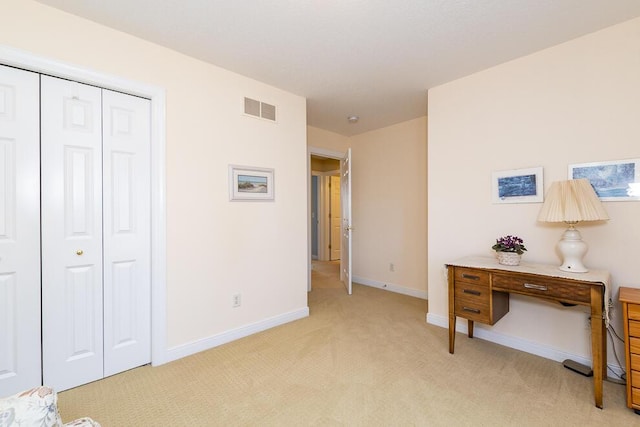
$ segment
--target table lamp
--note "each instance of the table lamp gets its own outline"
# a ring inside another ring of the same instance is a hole
[[[579,232],[575,227],[578,222],[585,221],[609,220],[609,217],[588,179],[574,179],[576,180],[557,181],[552,183],[538,216],[538,222],[565,222],[568,227],[558,244],[559,251],[563,258],[563,262],[559,269],[563,271],[578,273],[585,273],[589,270],[583,265],[582,260],[588,249],[587,244],[583,241]]]

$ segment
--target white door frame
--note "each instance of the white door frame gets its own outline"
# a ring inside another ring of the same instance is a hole
[[[334,151],[318,147],[308,146],[307,165],[307,176],[308,182],[307,201],[309,214],[307,215],[308,219],[308,231],[307,235],[308,245],[308,251],[307,255],[308,265],[307,290],[311,291],[311,230],[311,177],[312,173],[311,168],[311,157],[312,155],[341,160],[345,158],[346,152]]]
[[[167,350],[166,305],[166,172],[165,166],[166,148],[165,114],[166,110],[166,97],[164,88],[158,87],[101,73],[90,69],[35,55],[25,51],[0,45],[0,63],[11,66],[110,89],[150,99],[151,103],[151,294],[151,336],[152,342],[151,357],[152,365],[156,366],[170,361]]]

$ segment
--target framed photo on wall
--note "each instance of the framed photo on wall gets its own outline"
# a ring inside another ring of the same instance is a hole
[[[492,200],[494,204],[515,203],[534,203],[543,202],[543,167],[529,168],[492,172]]]
[[[231,201],[274,201],[274,169],[268,168],[250,167],[233,165],[229,165],[229,189]]]
[[[568,179],[575,179],[584,178],[588,179],[599,197],[603,201],[635,201],[640,200],[640,159],[629,159],[625,160],[587,163],[569,165],[568,170]]]

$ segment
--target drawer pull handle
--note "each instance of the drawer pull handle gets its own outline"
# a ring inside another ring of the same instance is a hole
[[[480,311],[481,310],[468,307],[464,306],[466,307],[463,307],[463,311],[471,312],[476,314],[480,314]]]
[[[543,285],[539,285],[527,283],[524,283],[524,287],[528,289],[533,289],[542,291],[546,291],[548,290],[547,286]]]
[[[480,278],[479,276],[467,274],[463,273],[462,276],[464,278],[474,280],[479,280]]]
[[[474,295],[476,296],[480,296],[481,294],[481,292],[479,291],[469,289],[465,289],[464,288],[463,293],[468,294]]]

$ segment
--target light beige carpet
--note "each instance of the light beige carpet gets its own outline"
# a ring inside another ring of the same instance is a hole
[[[427,301],[355,284],[352,296],[347,296],[342,285],[335,278],[336,264],[320,264],[313,271],[314,289],[309,295],[310,317],[269,330],[159,367],[146,366],[61,393],[58,399],[63,421],[89,415],[105,426],[589,426],[623,426],[640,425],[640,417],[625,407],[625,386],[605,382],[603,411],[594,407],[592,380],[567,370],[559,363],[484,341],[458,334],[455,355],[448,354],[447,329],[425,324]]]

